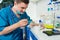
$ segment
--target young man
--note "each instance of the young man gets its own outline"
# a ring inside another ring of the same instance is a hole
[[[14,0],[14,6],[9,6],[0,10],[0,40],[23,40],[23,32],[21,28],[22,27],[24,27],[29,24],[30,20],[31,21],[29,16],[27,15],[25,11],[28,6],[29,2],[29,0]]]

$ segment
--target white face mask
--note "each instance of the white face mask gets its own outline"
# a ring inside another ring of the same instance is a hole
[[[18,14],[24,14],[18,10],[15,12]]]

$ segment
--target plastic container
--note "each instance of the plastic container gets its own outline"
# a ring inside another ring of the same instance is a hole
[[[55,26],[56,28],[60,28],[60,16],[57,16],[57,19],[55,21]]]
[[[42,20],[39,20],[40,25],[41,29],[44,29],[44,24]]]

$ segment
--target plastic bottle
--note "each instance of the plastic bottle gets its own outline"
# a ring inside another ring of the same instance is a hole
[[[56,23],[55,27],[58,28],[60,28],[60,16],[57,16]]]
[[[40,25],[41,29],[44,29],[44,25],[42,20],[39,20]]]

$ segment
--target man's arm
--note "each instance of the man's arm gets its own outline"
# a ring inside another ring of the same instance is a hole
[[[4,28],[0,33],[0,35],[2,35],[7,34],[11,32],[19,27],[18,23],[16,23],[12,25]]]
[[[31,18],[30,20],[30,18],[25,11],[26,18],[28,19],[28,24],[30,27],[31,28],[34,26],[39,26],[39,24],[34,22]]]
[[[10,26],[4,28],[0,33],[0,35],[2,35],[7,34],[20,27],[23,27],[27,25],[28,23],[27,19],[23,19],[18,22]]]

